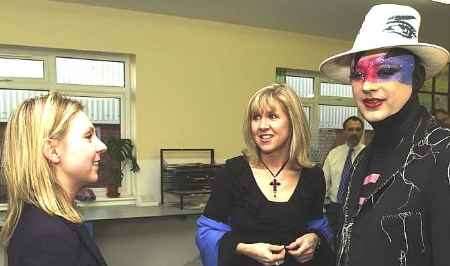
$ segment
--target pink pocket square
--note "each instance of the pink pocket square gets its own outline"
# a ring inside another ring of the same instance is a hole
[[[376,183],[378,179],[380,176],[380,174],[371,174],[367,176],[366,176],[364,180],[363,185],[365,185],[371,183]]]
[[[359,200],[359,205],[363,205],[367,200],[369,198],[364,197],[360,197]]]

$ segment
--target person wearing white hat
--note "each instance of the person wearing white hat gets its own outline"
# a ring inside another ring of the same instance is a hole
[[[442,266],[450,264],[450,214],[448,208],[450,201],[450,130],[441,127],[438,123],[418,101],[418,92],[424,81],[439,73],[449,61],[449,52],[440,46],[418,42],[420,15],[415,9],[408,6],[387,4],[373,6],[366,16],[352,49],[326,59],[320,66],[320,71],[327,76],[343,83],[351,82],[355,101],[361,113],[373,127],[375,131],[374,139],[358,157],[355,162],[343,209],[344,215],[344,225],[342,230],[337,265],[342,266],[402,265],[415,266]]]

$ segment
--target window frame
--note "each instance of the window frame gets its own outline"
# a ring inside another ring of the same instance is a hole
[[[315,97],[301,97],[302,104],[311,108],[310,110],[311,130],[315,129],[319,129],[320,118],[319,107],[321,105],[346,106],[349,107],[357,107],[352,97],[330,96],[320,96],[320,83],[327,83],[347,85],[349,84],[345,84],[339,83],[321,76],[319,72],[306,70],[283,68],[277,68],[277,76],[279,81],[284,83],[283,76],[293,76],[305,78],[312,78],[314,88],[313,92]],[[361,116],[358,110],[358,116]],[[319,132],[311,132],[314,134]]]
[[[437,108],[436,107],[436,96],[440,95],[442,96],[446,96],[447,98],[447,109],[444,111],[450,112],[450,92],[449,94],[450,88],[450,63],[449,63],[443,68],[447,68],[447,92],[440,92],[436,90],[436,81],[437,77],[435,75],[431,80],[431,91],[428,91],[424,90],[424,85],[418,92],[419,94],[426,95],[430,95],[431,97],[431,101],[430,112],[434,112]]]
[[[362,116],[353,98],[354,97],[330,96],[324,96],[320,95],[321,83],[326,83],[348,85],[334,81],[325,77],[321,76],[319,72],[315,71],[296,69],[278,67],[276,70],[276,78],[278,82],[285,83],[285,76],[294,76],[304,78],[313,78],[313,89],[314,97],[300,97],[304,107],[310,107],[310,115],[309,119],[311,135],[311,150],[319,150],[318,146],[320,126],[320,106],[323,105],[335,106],[352,107],[357,107],[357,114],[365,123],[365,131],[372,129]]]
[[[121,138],[135,139],[135,103],[131,95],[135,93],[135,84],[133,79],[134,71],[133,61],[130,55],[99,52],[82,51],[59,49],[27,47],[0,45],[0,57],[11,58],[40,60],[44,61],[44,79],[28,78],[0,77],[0,88],[4,89],[23,90],[42,90],[50,92],[59,92],[67,96],[98,97],[111,97],[120,99],[120,118]],[[56,57],[77,58],[91,60],[119,61],[124,63],[124,86],[85,85],[57,83],[56,70]],[[97,199],[94,205],[107,205],[120,203],[127,204],[136,203],[136,182],[133,174],[126,171],[120,191],[122,196],[119,198],[106,198],[106,188],[92,188],[97,196]],[[7,204],[5,203],[0,203],[0,209],[5,209]]]

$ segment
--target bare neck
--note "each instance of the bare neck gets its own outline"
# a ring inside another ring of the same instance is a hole
[[[285,163],[285,162],[289,160],[289,154],[287,153],[272,153],[268,154],[260,153],[260,159],[268,168],[272,170],[281,168]],[[288,169],[292,168],[291,166],[292,162],[290,162],[286,165],[286,169]]]
[[[58,170],[56,176],[58,182],[65,192],[71,201],[74,202],[76,197],[76,195],[81,188],[82,187],[71,179],[62,174],[59,174],[58,176]]]

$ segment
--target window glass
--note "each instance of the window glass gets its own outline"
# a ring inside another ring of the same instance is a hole
[[[449,87],[449,65],[447,65],[442,72],[438,74],[435,78],[435,84],[436,88],[435,91],[441,93],[448,93]]]
[[[306,118],[306,119],[308,122],[309,125],[310,123],[310,107],[306,107],[308,106],[304,107],[303,106],[303,110],[305,114]]]
[[[9,78],[40,78],[40,79],[44,78],[44,60],[19,59],[15,58],[0,58],[0,77]]]
[[[320,115],[320,121],[319,128],[323,128],[342,129],[342,124],[345,120],[347,118],[351,116],[357,116],[358,112],[357,107],[342,106],[320,105],[319,109]]]
[[[125,83],[125,78],[124,62],[105,61],[88,59],[66,58],[57,57],[56,61],[57,83],[64,84],[94,85],[111,86],[115,86],[124,87]]]
[[[345,85],[341,84],[329,83],[322,82],[320,85],[321,96],[332,96],[345,97],[349,97],[349,98],[353,97],[352,93],[352,89],[351,85]]]
[[[419,103],[424,106],[429,110],[427,111],[431,111],[432,107],[432,94],[419,93],[418,95],[419,97]]]
[[[448,112],[448,96],[446,95],[435,94],[434,97],[435,104],[434,108],[435,110],[438,109],[447,110]]]
[[[427,92],[431,92],[432,90],[432,79],[428,79],[430,80],[425,81],[423,87],[419,90],[422,91]]]
[[[8,120],[11,113],[15,110],[17,106],[25,100],[36,96],[43,95],[48,93],[47,91],[29,90],[0,89],[0,122],[6,123]]]
[[[304,77],[290,76],[286,76],[286,84],[287,84],[296,91],[296,92],[300,97],[304,97],[309,98],[314,97],[314,78]]]

